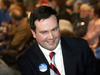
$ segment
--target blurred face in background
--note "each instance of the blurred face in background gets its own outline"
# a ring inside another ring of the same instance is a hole
[[[81,7],[80,10],[80,16],[81,18],[85,18],[89,16],[90,11],[88,7],[84,6],[85,7]]]

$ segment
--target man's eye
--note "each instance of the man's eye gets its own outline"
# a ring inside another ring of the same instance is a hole
[[[58,29],[56,28],[51,31],[56,31]]]
[[[48,32],[45,31],[40,33],[45,34]]]

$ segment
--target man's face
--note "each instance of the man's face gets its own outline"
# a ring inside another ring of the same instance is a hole
[[[55,49],[57,46],[59,42],[60,36],[60,34],[59,25],[58,25],[56,17],[53,15],[52,14],[49,18],[40,20],[41,21],[36,20],[35,23],[36,27],[36,31],[35,33],[32,29],[33,37],[36,38],[37,41],[39,45],[43,46],[42,47],[51,51]]]
[[[89,16],[89,10],[85,7],[84,7],[80,9],[80,16],[81,18],[85,18]]]

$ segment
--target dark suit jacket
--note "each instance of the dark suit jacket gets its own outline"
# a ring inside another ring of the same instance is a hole
[[[86,41],[83,40],[79,38],[72,38],[66,37],[62,37],[61,40],[61,44],[63,56],[65,71],[65,75],[100,75],[100,74],[98,70],[99,66],[93,53],[89,47]],[[44,55],[40,49],[37,43],[35,43],[32,45],[18,56],[17,60],[18,66],[22,74],[23,75],[50,75],[50,68],[49,64]],[[48,67],[47,71],[43,72],[42,73],[39,69],[39,65],[42,63],[45,63]]]

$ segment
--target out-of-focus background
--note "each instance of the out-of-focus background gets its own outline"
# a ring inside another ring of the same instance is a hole
[[[16,63],[17,56],[32,44],[36,41],[35,40],[32,36],[31,30],[29,22],[30,13],[35,9],[38,7],[43,5],[52,7],[53,9],[57,11],[59,19],[59,23],[61,36],[74,37],[78,37],[87,40],[88,43],[99,63],[100,65],[100,0],[0,0],[0,75],[21,75],[19,71],[18,72],[18,67]]]

